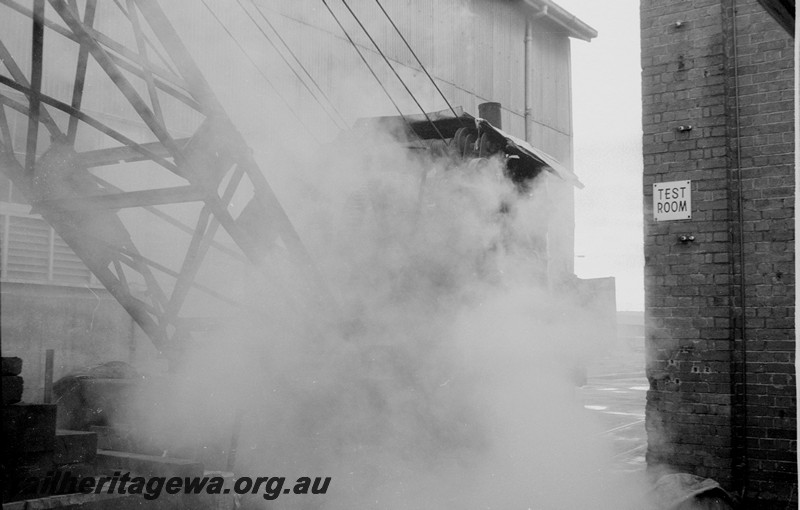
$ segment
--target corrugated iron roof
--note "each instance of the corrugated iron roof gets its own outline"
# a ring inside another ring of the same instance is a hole
[[[540,164],[542,168],[546,170],[579,189],[583,189],[584,185],[574,173],[552,156],[523,140],[513,136],[492,125],[484,119],[477,118],[475,122],[481,130],[487,130],[497,134],[505,140],[506,146],[506,150],[512,149],[519,153],[520,156],[528,158],[536,164]]]
[[[448,111],[431,112],[426,114],[407,115],[403,117],[396,116],[374,117],[357,119],[351,132],[358,136],[359,132],[381,129],[412,147],[420,148],[426,146],[416,144],[425,140],[450,139],[458,138],[458,131],[468,127],[479,136],[486,133],[499,149],[508,156],[518,159],[517,169],[511,177],[516,184],[523,184],[545,170],[581,190],[584,186],[576,175],[554,157],[529,143],[503,131],[484,119],[474,117],[461,111],[460,107],[455,110],[460,114],[456,118]],[[472,139],[473,145],[477,137]]]
[[[534,14],[543,16],[566,29],[570,36],[585,41],[589,41],[597,36],[598,32],[593,28],[557,4],[551,0],[523,0],[525,4],[535,10]]]

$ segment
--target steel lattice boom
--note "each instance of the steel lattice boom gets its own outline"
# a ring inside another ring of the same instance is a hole
[[[0,16],[15,15],[31,23],[29,55],[14,53],[11,42],[0,38],[0,131],[0,168],[37,212],[45,218],[160,349],[172,359],[179,355],[181,343],[196,325],[182,313],[189,290],[197,289],[228,305],[242,303],[196,281],[198,271],[210,249],[256,265],[277,254],[292,265],[309,294],[327,295],[305,248],[242,138],[225,112],[156,0],[124,0],[109,2],[62,0],[34,0],[26,6],[13,0],[0,0]],[[121,211],[139,208],[190,238],[177,268],[141,251]],[[86,106],[99,91],[111,98],[106,103],[134,113],[137,127],[133,130]],[[59,39],[58,45],[71,45],[74,57],[69,80],[63,78],[64,61],[51,61],[43,50],[47,38]],[[104,32],[98,25],[99,16],[115,16],[129,31]],[[176,218],[161,207],[194,203],[193,219]],[[126,176],[121,185],[99,175],[98,169],[112,170]],[[28,120],[24,136],[11,134],[14,117]],[[57,65],[61,86],[48,88],[45,82]],[[232,208],[232,199],[247,194],[244,207]],[[80,138],[84,132],[103,142],[89,145]],[[143,188],[130,183],[142,181],[167,185]],[[131,288],[132,280],[145,287],[144,293]],[[29,60],[30,73],[23,72],[22,59]],[[95,88],[90,81],[102,78],[105,84]],[[220,230],[228,243],[218,240]],[[141,172],[142,179],[129,178]]]

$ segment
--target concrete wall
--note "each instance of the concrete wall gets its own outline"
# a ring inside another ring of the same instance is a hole
[[[585,315],[587,323],[591,325],[591,330],[593,338],[593,348],[598,352],[605,352],[617,347],[618,333],[616,295],[616,282],[614,276],[588,279],[577,279],[577,289],[578,303]]]
[[[126,361],[144,373],[156,373],[166,371],[166,361],[159,358],[150,340],[144,335],[124,309],[103,289],[12,283],[4,282],[0,287],[0,307],[2,311],[0,330],[3,356],[16,356],[23,359],[24,401],[34,403],[42,402],[44,386],[45,354],[46,349],[54,349],[54,381],[76,369],[110,361]]]
[[[794,362],[794,254],[793,39],[753,0],[641,1],[643,90],[646,334],[650,388],[647,404],[648,462],[651,467],[662,465],[716,479],[762,508],[786,508],[797,499],[795,367]],[[692,220],[655,222],[653,218],[653,183],[691,179]],[[678,235],[694,234],[695,242],[680,243]],[[678,131],[679,125],[692,126],[690,131]]]

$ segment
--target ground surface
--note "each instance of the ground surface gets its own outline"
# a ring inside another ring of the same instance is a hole
[[[646,439],[645,424],[645,407],[648,384],[645,376],[643,338],[622,340],[616,347],[605,356],[592,361],[589,365],[587,382],[578,392],[586,409],[595,414],[596,419],[603,425],[603,435],[611,439],[615,454],[613,460],[615,467],[624,472],[642,472],[645,468]]]

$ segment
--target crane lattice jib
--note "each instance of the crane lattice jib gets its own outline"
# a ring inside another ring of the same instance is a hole
[[[12,0],[0,0],[2,16],[14,15],[30,22],[29,73],[24,72],[11,42],[0,36],[0,119],[0,168],[31,205],[55,230],[167,357],[179,357],[181,341],[204,321],[181,315],[188,292],[196,290],[229,305],[249,306],[195,280],[197,272],[210,250],[217,250],[252,264],[260,264],[280,250],[284,260],[290,261],[311,296],[329,296],[303,244],[244,141],[225,112],[175,30],[155,0],[117,0],[113,2],[49,0],[34,0],[26,5]],[[191,237],[178,268],[169,266],[139,249],[120,211],[137,207]],[[42,51],[47,37],[61,38],[60,44],[72,44],[75,56],[67,98],[49,92],[42,84],[53,66],[63,76],[64,61],[49,61]],[[83,107],[99,89],[105,95],[112,93],[136,119],[138,130],[125,129],[102,113]],[[179,184],[134,190],[99,177],[96,169],[117,165],[125,173],[143,172],[142,162],[148,163],[147,182],[179,182]],[[124,40],[97,27],[99,17],[110,9],[128,25],[133,36]],[[196,205],[192,221],[176,218],[163,211],[162,206],[186,203]],[[88,130],[104,142],[87,150],[84,143],[79,144],[79,131]],[[24,136],[12,135],[11,116],[28,120]],[[103,89],[90,88],[90,63],[107,84]],[[234,212],[231,204],[234,195],[249,193],[247,205]],[[226,235],[227,244],[214,239],[220,228]],[[165,179],[152,178],[153,169],[168,174]],[[172,119],[181,108],[181,123]],[[133,279],[145,289],[132,288]]]

